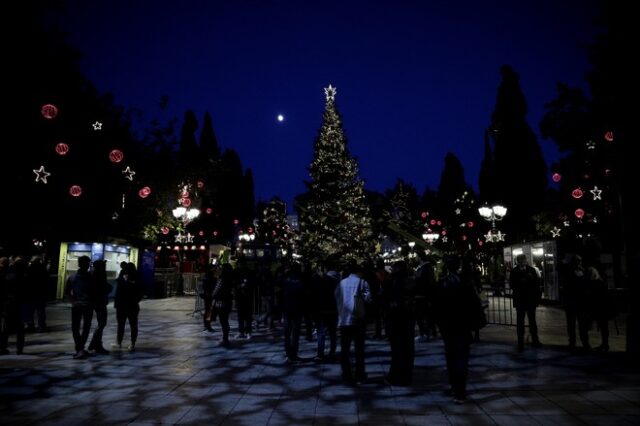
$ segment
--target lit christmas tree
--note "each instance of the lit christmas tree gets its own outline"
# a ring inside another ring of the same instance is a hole
[[[300,213],[300,253],[309,263],[316,264],[330,258],[344,262],[354,260],[359,262],[373,256],[374,245],[369,208],[365,201],[362,181],[359,177],[357,162],[348,151],[346,138],[343,130],[340,116],[336,109],[335,101],[336,89],[330,85],[325,90],[326,102],[323,120],[314,148],[314,157],[309,168],[312,181],[306,183],[308,190],[303,205],[298,206]]]

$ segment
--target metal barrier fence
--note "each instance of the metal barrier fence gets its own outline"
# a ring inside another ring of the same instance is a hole
[[[515,308],[513,307],[512,292],[511,288],[490,288],[492,287],[483,289],[485,304],[487,307],[487,322],[491,324],[515,326],[517,318]]]

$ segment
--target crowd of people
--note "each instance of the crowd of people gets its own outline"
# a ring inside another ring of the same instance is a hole
[[[235,307],[238,327],[235,339],[250,340],[254,329],[282,330],[283,352],[287,362],[296,363],[302,360],[299,351],[301,337],[317,341],[315,362],[340,362],[342,380],[353,385],[367,380],[365,357],[367,339],[388,339],[390,359],[389,369],[383,380],[390,385],[407,386],[412,383],[416,343],[442,337],[451,393],[457,403],[465,402],[470,348],[483,324],[483,307],[478,295],[479,277],[477,268],[466,259],[453,255],[445,255],[437,268],[433,259],[420,250],[416,261],[410,264],[405,261],[366,263],[328,261],[311,269],[298,262],[253,265],[240,258],[236,264],[206,265],[199,296],[203,301],[203,332],[211,333],[218,322],[221,332],[220,345],[230,347],[230,316]],[[107,278],[105,261],[82,256],[78,260],[78,269],[67,278],[65,295],[71,303],[71,327],[74,344],[74,359],[83,359],[92,354],[109,354],[102,341],[108,317],[108,305],[112,294],[116,313],[116,340],[110,348],[121,349],[128,321],[130,342],[128,350],[135,351],[138,332],[138,317],[144,290],[134,263],[121,262],[115,290]],[[1,331],[0,354],[10,353],[7,346],[10,333],[16,333],[16,354],[23,354],[25,330],[35,329],[34,316],[40,331],[46,331],[46,284],[50,273],[37,255],[28,264],[21,258],[0,258]],[[594,259],[575,255],[561,272],[561,296],[565,310],[570,348],[576,348],[576,324],[583,349],[590,349],[589,330],[595,320],[603,339],[597,350],[608,351],[608,321],[616,314],[606,285]],[[538,333],[536,310],[541,300],[542,283],[539,271],[528,264],[526,255],[518,255],[508,277],[517,319],[516,334],[518,351],[524,351],[526,319],[533,348],[542,346]],[[357,316],[357,298],[366,301],[366,317]],[[97,324],[90,339],[94,311]]]

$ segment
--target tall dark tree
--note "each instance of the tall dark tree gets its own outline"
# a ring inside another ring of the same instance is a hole
[[[462,164],[456,155],[452,153],[447,153],[437,194],[437,200],[439,215],[438,220],[442,222],[445,233],[439,241],[443,248],[457,251],[464,252],[473,238],[468,228],[474,228],[474,221],[477,216],[475,194],[466,181]],[[473,224],[469,227],[469,223]]]
[[[179,164],[184,172],[191,174],[198,174],[187,171],[192,171],[197,162],[198,157],[198,145],[196,139],[196,131],[198,128],[198,122],[195,113],[191,110],[187,110],[185,114],[181,130],[179,151],[178,154]]]
[[[220,158],[220,148],[214,132],[211,116],[207,111],[204,117],[200,138],[200,149],[204,159],[216,161]]]
[[[309,167],[311,180],[306,183],[308,190],[305,204],[297,206],[300,219],[300,249],[303,256],[311,263],[318,263],[328,258],[333,258],[345,261],[353,260],[362,261],[371,257],[373,253],[372,225],[368,206],[364,198],[363,182],[359,176],[357,161],[350,153],[347,146],[347,140],[342,127],[342,121],[335,104],[336,90],[331,85],[325,89],[326,101],[322,124],[314,146],[314,157]]]
[[[496,181],[498,185],[495,192],[499,202],[504,204],[509,210],[504,220],[504,226],[512,241],[531,239],[536,237],[536,228],[532,217],[542,209],[547,188],[547,167],[536,136],[526,121],[527,105],[519,83],[519,76],[510,66],[504,65],[501,69],[502,80],[499,86],[495,108],[491,118],[490,133],[495,142],[494,153]]]
[[[496,179],[496,172],[492,146],[490,142],[489,129],[486,129],[484,133],[484,156],[481,165],[478,182],[479,192],[479,198],[485,202],[491,204],[498,202],[498,195],[495,193],[498,191],[499,185]]]

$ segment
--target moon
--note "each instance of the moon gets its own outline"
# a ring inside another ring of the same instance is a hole
[[[284,120],[284,115],[280,114],[277,115],[277,119],[279,122],[283,122]]]

